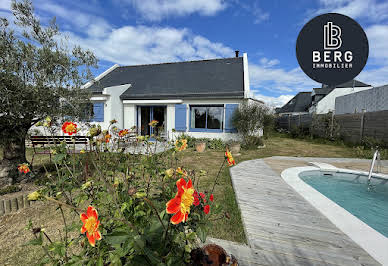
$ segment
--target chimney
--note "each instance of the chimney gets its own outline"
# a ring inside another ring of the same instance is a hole
[[[239,57],[239,50],[236,50],[235,52],[235,56],[238,57]]]

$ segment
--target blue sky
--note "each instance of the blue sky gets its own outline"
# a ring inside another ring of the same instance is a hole
[[[270,105],[278,106],[283,104],[299,91],[308,91],[312,88],[320,85],[308,78],[300,69],[295,56],[295,44],[299,31],[308,20],[321,13],[336,12],[350,16],[360,23],[366,32],[369,40],[370,52],[368,63],[357,79],[373,85],[388,84],[388,1],[370,0],[275,0],[269,1],[251,0],[128,0],[98,1],[94,0],[76,1],[33,0],[36,13],[44,24],[55,15],[60,28],[69,38],[70,43],[77,44],[93,51],[100,60],[96,75],[104,71],[115,63],[122,65],[129,65],[229,57],[234,57],[234,50],[248,53],[251,89],[255,97],[263,100]],[[10,18],[10,0],[0,0],[0,16]]]

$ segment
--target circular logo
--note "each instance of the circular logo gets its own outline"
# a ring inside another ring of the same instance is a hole
[[[298,62],[303,71],[312,79],[320,83],[328,85],[337,85],[354,79],[363,69],[367,61],[369,53],[369,46],[367,37],[363,29],[356,21],[349,17],[341,14],[333,13],[328,13],[316,17],[309,21],[302,29],[299,34],[296,45],[296,54]]]

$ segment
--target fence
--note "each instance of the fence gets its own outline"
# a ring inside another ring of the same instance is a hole
[[[278,128],[290,131],[297,129],[300,130],[307,130],[310,134],[322,137],[338,137],[346,141],[354,144],[362,142],[363,139],[370,138],[378,142],[384,143],[388,143],[388,110],[384,111],[371,112],[352,114],[348,114],[334,115],[330,113],[329,114],[319,115],[305,114],[289,116],[284,116],[277,118],[276,125]]]

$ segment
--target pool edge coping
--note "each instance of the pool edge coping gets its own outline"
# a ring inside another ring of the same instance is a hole
[[[336,226],[377,261],[383,265],[388,265],[388,253],[386,249],[388,245],[388,238],[384,236],[340,206],[300,179],[299,174],[306,171],[319,171],[319,168],[311,166],[307,166],[303,167],[294,167],[286,169],[281,173],[282,179],[326,217]],[[365,172],[346,169],[338,168],[339,172],[361,174],[365,174]]]

